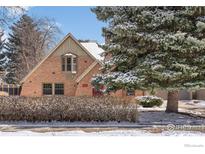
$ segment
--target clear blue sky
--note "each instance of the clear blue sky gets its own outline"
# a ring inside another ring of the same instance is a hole
[[[98,21],[94,13],[92,13],[90,9],[92,7],[68,7],[70,6],[64,7],[53,7],[47,6],[49,7],[45,7],[41,6],[43,7],[32,7],[28,10],[28,14],[33,16],[36,17],[47,17],[51,18],[55,20],[59,26],[62,32],[62,34],[61,38],[70,32],[78,39],[84,39],[97,40],[99,44],[104,43],[104,39],[102,36],[102,29],[106,24],[100,21]]]

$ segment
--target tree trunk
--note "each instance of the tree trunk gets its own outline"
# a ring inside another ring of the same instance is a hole
[[[179,95],[178,91],[168,91],[168,98],[167,103],[166,112],[176,112],[174,113],[178,112],[178,105]]]

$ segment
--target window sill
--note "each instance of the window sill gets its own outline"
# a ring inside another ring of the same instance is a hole
[[[61,71],[65,73],[70,73],[74,74],[78,73],[75,71]]]

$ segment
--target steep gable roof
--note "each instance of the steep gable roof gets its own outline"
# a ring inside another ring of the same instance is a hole
[[[72,39],[88,54],[91,58],[101,65],[103,64],[99,61],[99,60],[95,58],[95,56],[90,53],[91,52],[87,50],[89,49],[85,47],[78,41],[77,42],[77,38],[76,40],[75,37],[70,33],[68,33],[58,44],[54,47],[48,55],[33,68],[20,82],[21,83],[22,83],[36,70],[37,70],[40,65],[55,52],[58,47],[67,39],[70,37]]]

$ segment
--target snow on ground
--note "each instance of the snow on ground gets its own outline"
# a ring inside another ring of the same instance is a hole
[[[186,125],[184,124],[193,125],[205,125],[205,118],[195,117],[194,117],[187,115],[175,113],[166,113],[163,111],[157,111],[159,112],[153,111],[148,111],[146,112],[140,112],[139,119],[139,124],[148,125],[146,124],[153,125],[164,125],[169,124]]]
[[[196,108],[201,108],[205,109],[205,101],[201,100],[182,100],[181,99],[180,104],[184,105],[188,105],[192,106]]]
[[[147,131],[133,130],[116,130],[112,131],[106,131],[96,132],[92,132],[76,131],[69,131],[55,132],[51,132],[39,133],[30,131],[26,131],[8,132],[0,132],[0,136],[205,136],[205,133],[190,131],[164,131],[160,133],[151,133]]]

